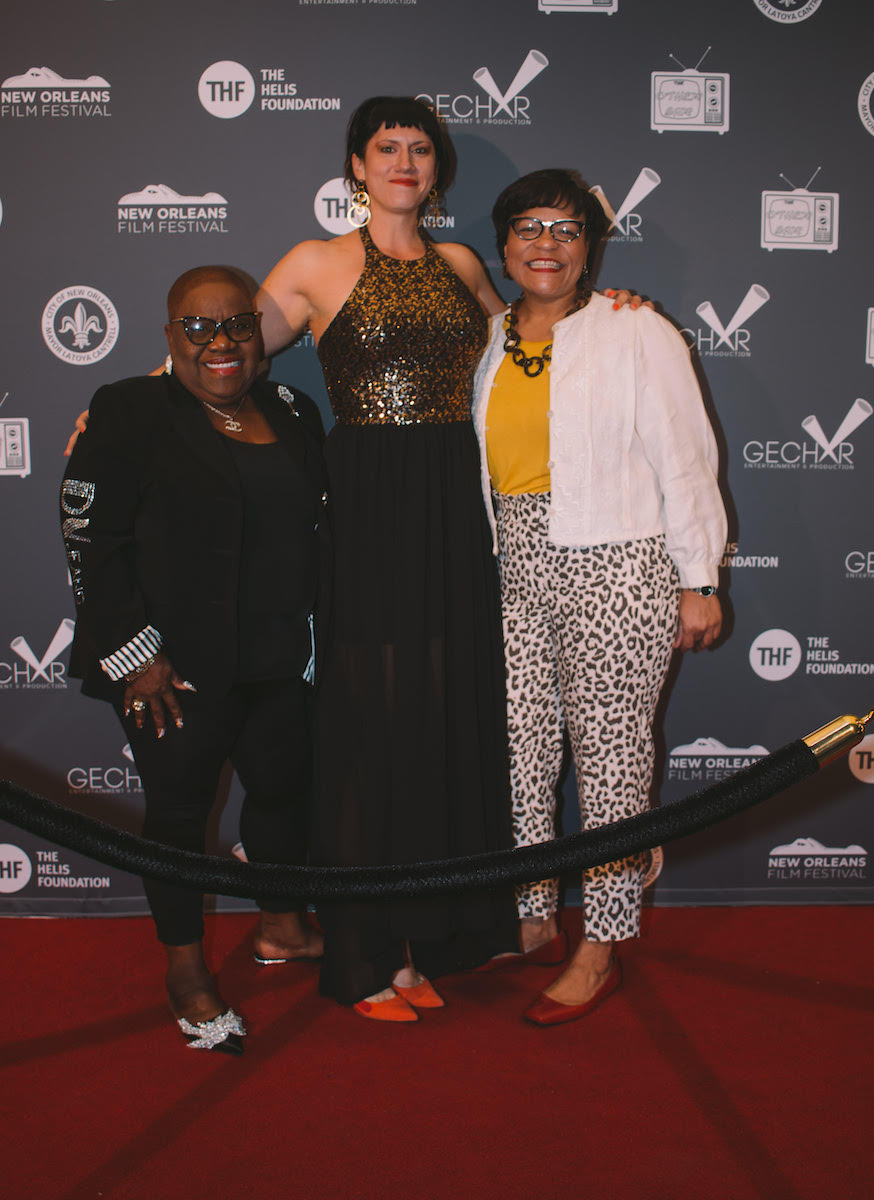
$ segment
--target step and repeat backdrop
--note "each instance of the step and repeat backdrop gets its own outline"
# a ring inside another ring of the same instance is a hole
[[[721,6],[693,0],[262,0],[244,7],[226,0],[35,0],[6,17],[0,57],[0,259],[5,291],[0,389],[0,478],[4,583],[0,600],[0,775],[82,811],[136,831],[143,797],[128,745],[108,706],[83,698],[67,671],[73,607],[56,512],[63,448],[74,420],[100,384],[150,370],[164,358],[164,298],[173,278],[196,263],[233,263],[259,280],[297,240],[345,233],[348,197],[341,180],[345,125],[358,102],[375,93],[420,95],[445,119],[458,153],[458,178],[432,234],[474,246],[502,288],[488,215],[496,194],[517,175],[544,166],[573,166],[602,194],[615,215],[599,284],[629,286],[656,299],[690,344],[721,448],[721,478],[731,522],[721,573],[727,632],[718,649],[677,662],[662,706],[656,799],[665,805],[709,784],[841,714],[873,707],[874,477],[874,17],[869,0],[738,0]],[[767,805],[653,855],[651,894],[655,903],[860,903],[872,898],[874,734],[842,761]],[[140,881],[0,823],[0,912],[47,915],[145,912]],[[273,377],[311,392],[331,420],[311,338],[305,337],[273,362]],[[236,840],[237,783],[228,775],[212,838],[212,850],[227,853]],[[571,775],[564,805],[565,831],[577,828]]]

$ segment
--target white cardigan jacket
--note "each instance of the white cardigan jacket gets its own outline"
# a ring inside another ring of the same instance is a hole
[[[550,372],[549,432],[551,487],[549,538],[558,545],[583,547],[634,540],[664,533],[667,549],[678,568],[681,587],[715,586],[726,540],[726,516],[716,480],[717,450],[685,342],[668,322],[650,309],[613,311],[613,302],[595,293],[586,307],[555,324]],[[476,374],[473,419],[480,445],[482,485],[496,553],[497,541],[485,447],[487,409],[497,370],[504,357],[503,314],[492,317],[490,341]]]

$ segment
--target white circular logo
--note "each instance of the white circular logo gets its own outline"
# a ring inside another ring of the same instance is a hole
[[[848,758],[850,769],[853,775],[863,783],[874,784],[874,733],[865,737],[854,747],[850,750]]]
[[[231,60],[224,60],[213,64],[202,73],[198,83],[198,96],[202,105],[211,115],[224,119],[235,118],[247,111],[255,98],[255,83],[253,77],[246,67],[239,63]]]
[[[42,334],[47,347],[61,360],[74,365],[87,365],[98,361],[110,353],[116,342],[119,330],[118,315],[114,305],[103,293],[86,285],[72,285],[56,293],[45,306],[42,316]]]
[[[749,653],[749,662],[755,673],[762,678],[771,681],[779,681],[791,676],[801,664],[801,646],[793,634],[783,629],[771,629],[760,634],[752,643]]]
[[[778,0],[755,0],[756,6],[770,19],[779,23],[796,23],[804,20],[811,16],[820,6],[823,0]]]
[[[872,109],[872,93],[874,93],[874,71],[865,80],[860,89],[858,100],[858,111],[863,124],[869,133],[874,135],[874,109]]]
[[[351,199],[351,191],[346,181],[339,176],[328,181],[319,188],[314,200],[314,213],[320,225],[328,232],[337,235],[350,232],[351,227],[346,217]]]
[[[17,846],[10,844],[0,844],[0,893],[11,893],[19,891],[27,885],[32,875],[32,864],[27,854]]]

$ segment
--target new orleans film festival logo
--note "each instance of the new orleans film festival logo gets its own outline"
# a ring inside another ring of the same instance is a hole
[[[111,352],[117,340],[119,329],[118,315],[114,305],[102,292],[84,285],[72,285],[56,293],[46,305],[42,315],[42,334],[46,345],[56,357],[72,365],[87,365],[99,361]]]
[[[874,108],[872,108],[872,100],[874,100],[874,71],[865,80],[860,89],[858,99],[858,110],[860,118],[867,131],[874,136]]]
[[[110,116],[111,85],[102,76],[92,75],[83,79],[66,79],[47,67],[32,67],[23,74],[9,77],[0,84],[0,118],[59,118],[82,117],[89,118]]]
[[[248,111],[256,98],[260,98],[260,111],[296,113],[306,111],[340,111],[341,105],[340,97],[304,97],[300,95],[297,83],[287,79],[285,67],[263,67],[258,70],[259,80],[258,85],[250,71],[241,63],[231,60],[223,60],[210,65],[202,74],[198,82],[198,97],[203,107],[212,115],[222,119],[233,119]]]
[[[347,217],[351,200],[351,192],[347,183],[342,177],[336,177],[323,184],[318,190],[314,199],[314,214],[321,227],[331,234],[341,235],[349,232],[350,228]],[[451,229],[455,227],[455,216],[442,213],[437,216],[426,214],[421,223],[426,229]]]
[[[847,439],[874,413],[874,407],[865,398],[857,398],[853,403],[831,437],[827,436],[817,416],[813,413],[802,419],[801,426],[807,436],[805,441],[772,439],[764,440],[750,440],[743,446],[744,467],[755,469],[772,469],[795,470],[799,469],[844,470],[854,469],[855,444]]]
[[[651,73],[651,129],[661,133],[666,131],[727,133],[730,123],[730,77],[726,73],[702,72],[698,69],[712,47],[708,47],[694,68],[685,68],[673,54],[669,55],[682,68],[680,73],[655,72]]]
[[[745,324],[760,308],[770,300],[770,295],[763,285],[754,282],[750,287],[729,321],[724,326],[711,301],[706,300],[697,306],[696,313],[709,329],[709,333],[702,329],[685,328],[681,331],[691,346],[704,356],[715,357],[750,357],[750,336]]]
[[[867,862],[867,850],[860,845],[854,844],[842,847],[828,847],[814,837],[802,836],[789,843],[776,846],[769,851],[767,878],[779,881],[835,881],[865,878]]]
[[[728,777],[770,753],[763,745],[755,744],[745,747],[731,747],[713,737],[699,737],[690,743],[677,746],[669,753],[667,779],[686,782],[717,781]]]
[[[784,174],[779,174],[792,188],[791,192],[767,190],[762,192],[761,227],[761,247],[771,251],[777,248],[836,251],[838,244],[839,195],[835,193],[812,192],[808,189],[821,168],[817,170],[804,187],[794,187]]]
[[[538,0],[538,10],[547,13],[557,12],[588,13],[596,12],[603,13],[614,13],[618,11],[619,0]]]
[[[225,197],[216,192],[208,192],[202,195],[184,195],[163,184],[150,184],[139,191],[126,193],[118,200],[117,215],[117,232],[126,234],[181,233],[227,233],[228,202]]]
[[[28,418],[17,418],[4,415],[2,409],[9,395],[8,390],[0,399],[0,476],[12,475],[24,478],[31,473],[29,427]]]
[[[652,168],[643,166],[619,208],[615,213],[601,186],[596,184],[590,189],[599,199],[611,223],[612,234],[610,240],[622,242],[642,242],[642,224],[640,215],[636,210],[638,205],[654,190],[661,184],[661,176]]]
[[[75,626],[72,620],[64,617],[41,657],[36,654],[26,638],[20,635],[13,638],[9,646],[18,661],[0,662],[0,690],[17,689],[57,689],[66,687],[66,666],[59,658],[73,640]]]
[[[431,95],[421,91],[415,98],[434,108],[436,114],[450,124],[530,124],[530,100],[524,93],[526,87],[545,70],[549,63],[547,56],[537,49],[530,49],[505,91],[501,90],[488,67],[478,67],[471,77],[485,95],[438,93]]]
[[[796,23],[805,20],[815,13],[821,4],[823,0],[754,0],[756,7],[771,20],[780,23]]]

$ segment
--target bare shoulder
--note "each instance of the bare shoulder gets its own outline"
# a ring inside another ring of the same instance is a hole
[[[446,242],[434,242],[433,245],[436,252],[446,259],[457,273],[470,284],[474,279],[479,280],[485,272],[480,260],[470,248],[460,243]]]

